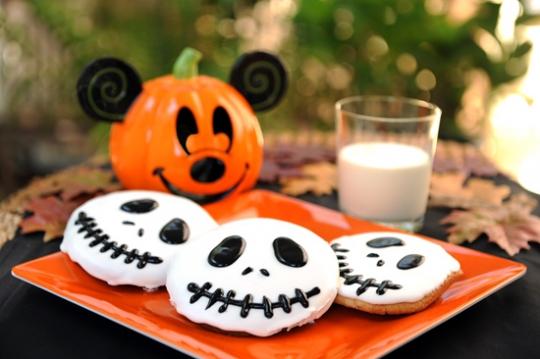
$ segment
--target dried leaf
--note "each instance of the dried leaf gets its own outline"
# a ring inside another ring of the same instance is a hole
[[[453,224],[448,230],[450,242],[458,244],[475,241],[481,234],[485,233],[490,241],[495,243],[512,256],[516,254],[522,249],[530,249],[529,242],[535,242],[540,243],[540,218],[531,214],[532,210],[536,207],[536,201],[532,198],[523,193],[514,195],[507,201],[498,207],[489,207],[473,208],[465,211],[455,210],[440,221],[444,224]]]
[[[303,132],[296,134],[289,133],[275,134],[265,134],[265,144],[264,163],[259,178],[260,182],[271,183],[281,182],[286,179],[302,177],[302,167],[307,164],[325,162],[335,162],[335,153],[334,148],[329,139],[333,139],[333,135],[316,132]]]
[[[22,215],[16,213],[12,213],[5,211],[0,211],[0,249],[3,245],[3,244],[14,237],[19,224],[22,218]]]
[[[112,170],[103,168],[101,160],[93,158],[87,162],[80,165],[74,166],[42,178],[34,179],[28,186],[12,195],[5,200],[0,204],[0,211],[7,211],[13,213],[22,213],[27,203],[34,198],[57,194],[65,199],[69,199],[81,194],[91,194],[99,192],[110,192],[121,188],[118,182],[114,182],[114,175]]]
[[[109,192],[122,188],[114,179],[112,170],[105,168],[106,160],[95,157],[80,165],[71,167],[51,175],[33,180],[28,186],[12,195],[0,203],[0,247],[7,241],[14,237],[19,223],[23,228],[23,234],[32,231],[45,231],[45,241],[62,234],[64,224],[61,219],[71,212],[73,205],[77,205],[97,194]],[[40,204],[43,199],[54,203],[55,207],[51,207],[51,213],[46,213],[45,208],[41,208]],[[34,211],[34,206],[38,207],[37,214],[23,220],[23,215],[27,210]],[[53,196],[58,201],[52,200]]]
[[[433,166],[433,171],[441,173],[446,172],[461,172],[466,175],[485,176],[495,176],[499,172],[492,162],[484,156],[482,152],[476,147],[470,144],[459,143],[452,141],[439,141],[437,145]]]
[[[466,176],[462,173],[447,173],[441,174],[433,173],[431,180],[429,206],[439,206],[457,208],[488,207],[500,205],[505,197],[509,195],[511,191],[509,187],[505,185],[497,185],[491,180],[476,178],[470,178],[465,185]]]
[[[55,196],[49,196],[32,199],[28,204],[27,209],[32,212],[32,215],[23,219],[20,223],[21,233],[24,234],[43,231],[45,235],[43,239],[45,242],[62,236],[67,222],[72,212],[88,198],[71,201],[65,201]]]
[[[293,196],[296,196],[310,192],[318,196],[330,194],[336,187],[336,166],[328,162],[321,162],[302,166],[301,170],[303,177],[286,179],[281,181],[282,187],[282,192]]]
[[[279,177],[279,167],[276,163],[265,160],[263,163],[259,176],[258,180],[265,183],[273,183],[277,181]]]
[[[276,163],[268,161],[264,161],[259,177],[259,181],[266,183],[274,183],[284,179],[302,176],[302,172],[300,167],[279,167]]]
[[[292,178],[281,181],[281,185],[282,183],[281,191],[286,194],[293,196],[298,196],[306,193],[311,192],[315,193],[315,190],[318,190],[317,181],[312,178]],[[317,193],[317,195],[323,195],[325,191],[323,189],[323,193]]]
[[[57,184],[60,195],[63,200],[70,200],[79,196],[84,195],[93,194],[97,192],[111,192],[121,189],[120,184],[112,181],[113,175],[111,171],[100,168],[93,168],[81,167],[62,177],[58,180]]]

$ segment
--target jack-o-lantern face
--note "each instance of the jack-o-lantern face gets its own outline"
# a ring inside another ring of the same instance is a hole
[[[120,60],[109,58],[97,60],[86,68],[79,80],[78,89],[79,99],[85,112],[95,118],[115,122],[112,126],[109,148],[114,171],[124,187],[165,191],[192,199],[200,203],[209,203],[250,188],[255,184],[262,164],[262,134],[254,110],[266,110],[277,104],[283,96],[287,82],[286,73],[280,61],[272,55],[260,52],[243,55],[231,71],[231,85],[208,76],[196,76],[196,62],[201,58],[197,50],[187,49],[182,54],[176,64],[172,75],[163,76],[141,84],[138,75],[130,66]]]

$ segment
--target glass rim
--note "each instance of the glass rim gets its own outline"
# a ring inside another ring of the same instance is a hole
[[[382,122],[428,122],[436,120],[442,115],[442,110],[436,105],[427,101],[413,98],[387,95],[360,95],[358,96],[350,96],[337,101],[335,104],[335,110],[338,112],[344,113],[354,118]],[[394,101],[399,101],[410,105],[430,109],[428,110],[434,111],[428,115],[423,116],[405,117],[391,117],[375,116],[352,112],[349,110],[344,110],[342,106],[355,102],[364,102],[367,100],[375,100],[391,102]]]

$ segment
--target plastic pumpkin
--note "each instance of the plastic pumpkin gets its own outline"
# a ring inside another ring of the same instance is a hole
[[[254,111],[266,110],[276,105],[285,93],[287,77],[282,63],[273,55],[263,52],[248,53],[240,57],[231,71],[230,84],[211,77],[197,75],[197,64],[202,56],[198,51],[188,48],[180,56],[174,66],[172,75],[166,75],[143,83],[132,67],[119,59],[103,58],[95,61],[84,70],[78,82],[78,97],[84,112],[97,119],[114,122],[112,126],[109,147],[112,165],[116,175],[125,188],[165,191],[193,199],[201,203],[209,203],[250,188],[255,184],[262,165],[263,141],[261,130]]]

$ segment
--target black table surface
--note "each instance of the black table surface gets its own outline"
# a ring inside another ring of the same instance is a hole
[[[39,235],[19,236],[0,249],[0,358],[177,358],[183,356],[178,352],[53,295],[16,279],[11,276],[11,268],[20,263],[58,251],[60,240],[43,244]],[[525,264],[529,268],[525,276],[425,334],[391,353],[388,357],[441,358],[540,358],[540,323],[540,245],[532,243],[530,251],[523,251],[511,259]],[[437,223],[449,211],[444,209],[429,209],[426,216],[426,222],[420,233],[439,239],[446,238],[444,228]],[[502,257],[509,258],[506,253],[482,237],[468,247]],[[331,208],[337,208],[337,200],[335,195],[318,197],[307,195],[300,198]],[[498,179],[516,189],[516,185],[505,179]]]

